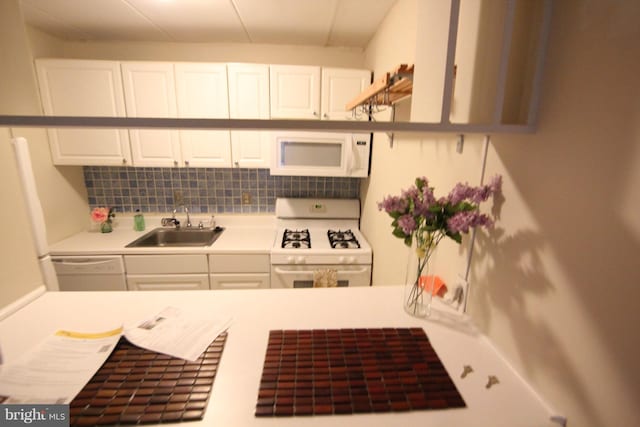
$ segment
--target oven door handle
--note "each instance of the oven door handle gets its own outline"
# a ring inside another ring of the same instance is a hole
[[[277,274],[284,275],[292,275],[309,274],[313,274],[315,270],[286,270],[275,266],[274,270]],[[357,270],[336,270],[338,274],[345,275],[350,275],[366,273],[368,270],[367,266]]]

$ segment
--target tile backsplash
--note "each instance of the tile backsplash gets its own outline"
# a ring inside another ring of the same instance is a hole
[[[158,168],[146,167],[142,168],[122,167],[86,166],[83,169],[90,207],[103,206],[114,207],[117,212],[132,212],[139,208],[142,212],[171,212],[175,206],[174,195],[177,190],[182,193],[184,204],[194,213],[242,213],[273,212],[275,208],[275,198],[282,197],[359,198],[360,179],[356,178],[279,176],[271,176],[268,169],[220,168]],[[250,196],[243,203],[243,193]]]

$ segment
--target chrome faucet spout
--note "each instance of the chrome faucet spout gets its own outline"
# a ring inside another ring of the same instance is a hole
[[[186,214],[187,220],[186,227],[190,228],[192,225],[190,219],[189,209],[185,206],[184,205],[184,210]]]
[[[180,205],[184,210],[184,211],[186,214],[186,227],[188,228],[192,227],[192,224],[190,220],[190,215],[188,207],[184,206],[185,205]],[[175,219],[178,208],[177,207],[173,209],[173,219]]]

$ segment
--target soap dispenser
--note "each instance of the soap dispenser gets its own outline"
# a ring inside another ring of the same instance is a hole
[[[137,231],[144,231],[145,229],[145,222],[143,214],[140,211],[140,209],[136,209],[136,212],[134,216],[134,230]]]

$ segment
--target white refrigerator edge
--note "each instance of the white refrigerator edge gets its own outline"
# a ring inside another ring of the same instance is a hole
[[[34,245],[37,255],[43,281],[48,291],[58,291],[59,287],[55,269],[49,253],[49,248],[46,233],[46,227],[42,208],[40,200],[38,196],[28,145],[26,139],[22,137],[17,137],[12,139],[19,177],[23,191],[22,191],[27,209],[28,217],[31,226]]]

